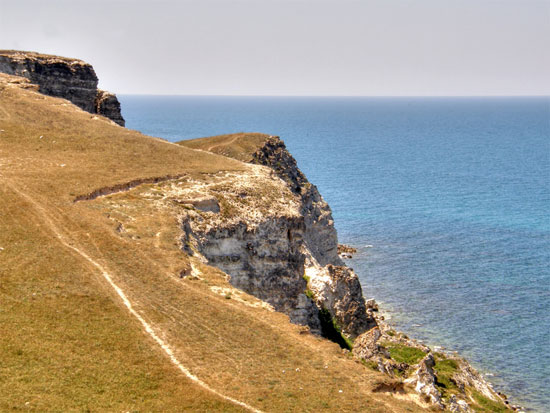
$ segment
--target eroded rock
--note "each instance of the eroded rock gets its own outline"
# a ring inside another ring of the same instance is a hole
[[[268,166],[280,177],[299,198],[301,202],[301,214],[304,218],[306,229],[304,239],[311,254],[321,266],[329,264],[339,265],[343,264],[338,255],[338,244],[337,235],[330,207],[324,200],[315,186],[311,184],[297,166],[296,161],[287,150],[283,141],[277,137],[272,136],[266,139],[266,143],[253,154],[251,163]]]
[[[125,126],[125,121],[121,113],[121,108],[120,103],[117,98],[115,94],[99,89],[95,98],[95,113],[102,115],[112,120],[116,123],[122,126]]]
[[[186,251],[195,251],[205,257],[208,262],[230,275],[231,284],[271,304],[277,310],[288,314],[292,322],[309,326],[312,332],[321,333],[319,314],[327,311],[342,334],[352,339],[376,325],[374,318],[367,314],[360,283],[356,274],[342,262],[338,255],[337,237],[330,209],[319,193],[298,168],[295,160],[278,137],[266,137],[266,141],[253,155],[250,163],[263,166],[254,166],[256,174],[265,174],[267,179],[260,182],[261,187],[254,187],[249,179],[239,179],[239,184],[223,185],[224,190],[216,194],[224,200],[218,217],[189,215],[182,223],[186,235],[183,244]],[[279,195],[276,199],[266,200],[262,197],[241,196],[267,191],[266,182],[273,186],[268,192]]]
[[[473,413],[474,411],[469,407],[468,403],[464,400],[459,399],[454,395],[452,395],[449,399],[448,403],[447,404],[447,408],[450,412],[457,413]]]
[[[435,385],[436,381],[436,377],[433,368],[435,365],[435,360],[432,353],[429,353],[419,362],[417,370],[413,373],[411,377],[405,380],[405,383],[412,384],[418,393],[426,395],[430,399],[431,403],[443,409],[446,408],[445,407],[442,401],[442,397],[440,392]]]
[[[306,269],[306,274],[309,278],[309,287],[315,297],[315,301],[318,306],[329,311],[340,327],[342,332],[348,337],[353,339],[368,330],[376,326],[375,320],[367,314],[366,308],[359,279],[352,269],[345,266],[338,266],[329,264],[324,267],[320,267],[313,265]]]
[[[381,349],[378,342],[382,334],[379,328],[375,327],[364,333],[359,336],[355,341],[353,350],[353,354],[357,357],[364,360],[370,360],[377,357],[381,354]]]
[[[97,89],[98,79],[96,73],[91,65],[81,60],[30,52],[7,50],[0,50],[0,72],[23,77],[28,79],[34,84],[38,85],[40,93],[69,100],[77,106],[90,113],[104,115],[123,127],[125,122],[121,114],[119,101],[114,94]]]
[[[175,199],[174,201],[182,204],[191,206],[201,211],[218,213],[220,212],[220,208],[218,200],[214,197],[203,196],[205,197],[198,197],[191,199]]]
[[[474,388],[484,396],[494,401],[500,400],[499,398],[488,382],[474,369],[465,361],[462,361],[458,363],[459,370],[452,375],[454,380],[460,388],[470,387]]]

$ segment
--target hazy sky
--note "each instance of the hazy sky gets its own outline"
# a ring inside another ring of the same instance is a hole
[[[141,1],[119,0],[100,1],[80,0],[0,0],[0,49],[22,49],[81,58],[93,64],[100,79],[100,86],[117,93],[168,94],[272,95],[550,95],[550,0],[187,0]]]

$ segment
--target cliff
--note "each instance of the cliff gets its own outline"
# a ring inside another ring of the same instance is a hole
[[[268,177],[269,186],[263,183],[254,187],[245,187],[243,182],[251,182],[250,177],[230,184],[239,188],[234,197],[224,192],[202,189],[199,196],[217,199],[222,203],[221,214],[190,214],[184,219],[185,233],[184,243],[188,251],[200,254],[206,262],[219,268],[231,276],[230,281],[233,285],[273,305],[276,310],[286,313],[294,323],[309,326],[313,332],[333,337],[343,333],[346,339],[352,339],[376,325],[374,319],[368,314],[357,275],[350,269],[344,266],[337,253],[338,243],[330,208],[319,193],[298,168],[295,161],[279,138],[260,134],[243,134],[226,137],[234,145],[237,139],[247,147],[247,163],[265,166],[270,169]],[[183,141],[179,144],[198,148],[211,146],[212,139]],[[229,150],[221,143],[216,149],[221,152]]]
[[[98,79],[92,66],[80,60],[31,52],[26,52],[7,50],[0,50],[0,72],[12,75],[25,77],[38,86],[41,93],[52,96],[67,99],[82,109],[90,113],[103,115],[124,127],[125,122],[121,114],[120,105],[115,95],[98,89]]]
[[[295,160],[278,137],[259,134],[242,133],[179,142],[180,145],[213,152],[249,163],[269,167],[272,188],[264,184],[243,191],[243,179],[230,185],[240,188],[231,199],[226,197],[227,192],[203,192],[201,196],[219,200],[222,204],[221,214],[186,214],[183,241],[186,250],[199,255],[204,262],[217,267],[229,275],[231,284],[273,305],[275,309],[288,314],[292,322],[308,326],[313,333],[320,334],[351,350],[354,356],[373,368],[412,386],[423,398],[438,409],[456,412],[473,412],[479,402],[498,410],[505,407],[504,399],[464,360],[453,354],[433,351],[428,347],[393,330],[378,313],[378,307],[374,300],[365,301],[357,275],[338,256],[338,241],[330,208],[318,191],[298,168]],[[293,217],[273,216],[274,211],[289,210],[289,206]],[[248,200],[251,193],[262,196],[263,202]],[[232,210],[231,217],[223,217],[224,210]]]
[[[236,230],[254,244],[258,261],[263,253],[274,254],[279,247],[298,259],[294,267],[300,267],[302,252],[292,249],[303,244],[288,245],[287,233],[278,233],[280,221],[297,236],[306,229],[300,213],[300,200],[270,168],[180,146],[120,127],[106,118],[93,116],[64,100],[40,94],[27,78],[0,74],[0,326],[0,360],[3,367],[0,382],[0,411],[20,410],[49,411],[92,410],[96,411],[359,412],[397,412],[424,411],[426,406],[415,399],[411,388],[395,399],[392,392],[372,392],[384,383],[390,384],[392,379],[355,361],[336,344],[310,333],[308,328],[290,323],[288,316],[274,310],[272,305],[235,287],[228,280],[229,276],[203,259],[200,252],[188,253],[184,244],[186,221],[198,232],[189,235],[198,242],[217,218],[229,229],[232,221]],[[301,298],[307,282],[300,276],[298,287],[290,287]],[[280,256],[273,257],[273,267],[279,266]],[[264,242],[259,235],[274,234]],[[232,259],[231,254],[218,254],[223,259]],[[268,289],[271,282],[258,280]],[[217,196],[200,196],[207,191]]]
[[[506,409],[500,398],[466,362],[446,354],[435,352],[391,329],[378,314],[374,300],[365,301],[357,276],[337,258],[337,238],[329,206],[300,170],[280,138],[259,134],[227,135],[174,144],[122,128],[105,119],[93,116],[62,100],[40,95],[28,79],[0,73],[0,251],[1,265],[0,352],[5,380],[0,380],[0,410],[27,409],[44,410],[155,411],[280,411],[405,412],[444,408],[453,411]]]

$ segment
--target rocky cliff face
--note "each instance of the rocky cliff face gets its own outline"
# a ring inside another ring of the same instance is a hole
[[[323,326],[323,318],[319,314],[328,314],[337,330],[351,340],[377,324],[367,312],[359,280],[352,270],[344,266],[337,253],[337,239],[330,208],[319,193],[298,168],[295,160],[278,137],[266,137],[265,142],[253,154],[250,163],[262,166],[253,168],[257,174],[267,174],[260,187],[243,187],[243,182],[252,182],[252,179],[240,179],[240,191],[228,198],[228,185],[223,194],[211,192],[202,196],[223,197],[222,213],[214,217],[188,215],[183,222],[185,230],[184,245],[191,246],[188,250],[200,254],[209,263],[229,274],[233,285],[271,304],[276,310],[286,313],[294,323],[306,325],[315,333],[323,333],[327,326]],[[234,210],[234,217],[224,217],[224,211]],[[271,188],[265,185],[270,181]]]
[[[297,167],[296,162],[279,138],[265,136],[265,142],[250,156],[249,163],[262,166],[247,175],[240,175],[208,188],[195,186],[191,190],[197,199],[211,198],[220,202],[220,208],[211,208],[206,212],[188,211],[182,220],[184,250],[229,274],[231,284],[271,304],[276,310],[286,313],[294,323],[306,325],[314,332],[351,347],[354,356],[387,375],[393,376],[418,393],[420,402],[437,408],[460,412],[470,412],[471,394],[476,391],[487,402],[502,406],[500,397],[467,362],[450,355],[432,352],[430,348],[392,330],[378,313],[378,307],[373,300],[365,301],[357,275],[341,261],[338,255],[337,237],[330,209],[317,190]],[[418,359],[402,360],[402,354],[416,354]],[[187,196],[187,205],[199,205]],[[222,151],[221,145],[210,145],[205,148],[212,147]]]
[[[123,127],[125,122],[121,114],[120,105],[115,95],[97,89],[98,79],[92,66],[80,60],[40,54],[31,52],[9,51],[0,51],[0,72],[27,78],[33,83],[38,85],[40,93],[66,99],[88,112],[105,116],[111,119]]]
[[[358,277],[352,270],[344,265],[338,255],[338,241],[330,207],[324,200],[315,186],[311,184],[297,166],[296,161],[287,150],[283,141],[276,137],[269,137],[264,144],[252,155],[252,162],[270,167],[289,187],[299,200],[300,214],[303,218],[305,229],[303,238],[305,255],[305,274],[311,297],[319,309],[328,311],[342,332],[349,338],[353,339],[376,325],[375,321],[366,311],[365,302]]]
[[[99,89],[95,98],[95,113],[100,114],[111,119],[116,123],[122,126],[125,126],[125,121],[121,113],[121,107],[119,102],[115,94]]]
[[[278,311],[287,314],[294,323],[309,326],[313,332],[320,333],[321,327],[316,306],[305,294],[307,286],[304,276],[305,255],[303,251],[304,223],[302,217],[289,215],[274,215],[255,223],[243,221],[216,226],[209,226],[204,232],[193,220],[186,228],[186,244],[191,241],[194,248],[206,259],[209,264],[217,267],[231,276],[230,281],[232,285],[269,303]]]
[[[311,184],[297,166],[296,161],[287,150],[283,141],[277,137],[269,137],[264,144],[252,156],[252,163],[268,166],[280,177],[299,198],[301,202],[301,214],[304,218],[305,228],[305,235],[304,240],[308,249],[319,265],[324,266],[328,264],[343,265],[337,253],[338,244],[337,235],[329,206],[324,200],[315,186]]]

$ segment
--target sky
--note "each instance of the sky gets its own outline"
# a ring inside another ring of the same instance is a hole
[[[100,87],[121,94],[361,96],[550,95],[550,0],[160,0],[156,1],[124,0],[0,0],[0,49],[20,49],[79,58],[93,64],[100,81]]]

